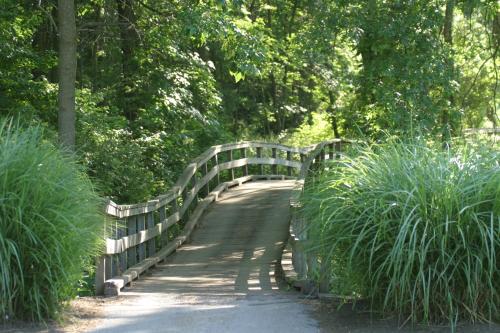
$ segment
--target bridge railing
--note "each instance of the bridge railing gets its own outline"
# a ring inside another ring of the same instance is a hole
[[[261,179],[300,179],[304,179],[311,166],[320,165],[321,161],[336,156],[340,151],[344,140],[333,140],[308,147],[298,148],[277,144],[260,142],[243,142],[213,146],[195,159],[187,166],[174,186],[165,193],[152,200],[143,203],[130,205],[118,205],[110,201],[105,210],[109,217],[106,232],[106,244],[103,255],[98,260],[96,274],[96,290],[97,294],[118,295],[121,289],[135,279],[142,273],[164,259],[188,239],[202,214],[209,204],[217,199],[220,194],[229,188],[249,181]]]
[[[300,212],[301,205],[300,198],[306,184],[306,180],[313,181],[309,178],[314,178],[315,173],[325,166],[325,160],[339,159],[345,151],[345,147],[355,143],[355,141],[347,140],[335,140],[317,144],[308,154],[307,158],[303,162],[297,179],[295,188],[290,201],[291,215],[288,244],[290,245],[292,253],[292,263],[297,276],[294,282],[296,287],[300,288],[306,293],[328,292],[329,288],[329,282],[325,277],[323,270],[327,267],[314,252],[307,249],[308,233],[308,223],[303,217]],[[319,272],[320,278],[318,286],[316,281]],[[334,147],[334,152],[331,151],[332,143]],[[328,148],[328,154],[325,153]]]

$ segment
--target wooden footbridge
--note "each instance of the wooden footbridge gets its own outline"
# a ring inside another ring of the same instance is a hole
[[[111,202],[106,206],[108,221],[105,254],[100,258],[96,278],[96,289],[99,294],[112,295],[142,295],[139,299],[128,304],[136,307],[141,304],[162,304],[168,308],[182,300],[182,304],[192,302],[192,298],[202,297],[204,303],[213,301],[219,303],[222,296],[236,297],[272,293],[279,288],[280,261],[286,242],[292,247],[293,264],[300,280],[307,278],[315,261],[303,253],[301,246],[305,233],[299,234],[296,229],[301,228],[300,220],[291,218],[294,206],[310,171],[320,168],[325,160],[337,158],[345,145],[351,143],[343,140],[333,140],[302,148],[297,148],[276,144],[257,142],[246,142],[213,146],[188,165],[175,185],[166,193],[146,203],[130,205],[117,205]],[[274,293],[273,302],[267,304],[283,303],[296,306]],[[120,307],[115,309],[114,320],[129,309]],[[121,329],[135,331],[129,326],[125,325]],[[266,317],[262,313],[259,320]]]
[[[245,142],[215,146],[211,147],[187,166],[177,182],[170,190],[154,199],[144,203],[129,205],[117,205],[110,201],[105,211],[110,218],[106,229],[106,243],[105,254],[100,258],[96,275],[96,289],[98,294],[118,295],[122,289],[146,271],[164,260],[188,240],[199,221],[212,202],[217,201],[221,194],[231,188],[250,182],[276,180],[265,185],[258,185],[250,188],[259,189],[263,192],[273,193],[273,189],[287,188],[284,198],[293,205],[294,198],[301,190],[308,172],[312,169],[318,168],[324,160],[338,157],[343,148],[349,141],[337,139],[302,148],[290,147],[278,144],[258,142]],[[241,229],[250,226],[236,223],[235,228],[226,240],[230,244],[232,237],[241,239]],[[272,197],[266,203],[267,209],[273,210],[274,203]],[[292,242],[297,236],[293,230],[287,226]],[[244,216],[234,216],[238,220]],[[299,271],[304,269],[297,264]],[[297,193],[292,195],[292,189]],[[267,224],[272,226],[272,220]],[[218,225],[212,227],[217,230]]]

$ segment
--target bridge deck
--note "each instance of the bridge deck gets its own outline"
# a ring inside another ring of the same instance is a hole
[[[317,323],[309,317],[307,306],[302,304],[295,293],[280,289],[275,277],[275,266],[281,255],[288,229],[290,191],[293,187],[293,181],[264,181],[248,183],[230,190],[211,206],[192,235],[192,240],[149,273],[136,282],[123,293],[123,300],[106,306],[105,318],[94,332],[299,332],[318,332]]]

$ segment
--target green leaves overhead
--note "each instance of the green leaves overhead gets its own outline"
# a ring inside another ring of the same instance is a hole
[[[77,14],[78,36],[78,118],[80,151],[95,177],[102,181],[105,194],[125,200],[136,200],[150,196],[166,186],[165,177],[173,178],[178,166],[211,144],[246,138],[285,136],[300,127],[299,133],[311,130],[318,113],[329,120],[336,136],[379,138],[383,132],[399,135],[418,133],[436,136],[449,127],[458,135],[461,128],[498,124],[498,50],[500,30],[498,1],[480,0],[455,1],[452,24],[452,43],[446,42],[443,33],[447,1],[328,0],[309,1],[287,0],[190,1],[186,0],[83,0],[78,2]],[[20,116],[30,122],[42,122],[49,128],[56,128],[57,63],[55,48],[57,40],[57,22],[54,0],[22,4],[12,0],[0,0],[0,113]],[[109,152],[105,145],[122,146],[129,143],[133,146],[135,171],[122,164],[126,152],[119,149]],[[105,165],[108,153],[117,160]],[[134,193],[124,191],[134,187],[145,188]],[[118,194],[111,189],[121,187]]]

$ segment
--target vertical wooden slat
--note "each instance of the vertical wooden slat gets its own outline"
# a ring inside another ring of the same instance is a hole
[[[329,158],[331,161],[334,157],[334,143],[331,143],[328,145],[329,149]]]
[[[149,240],[148,240],[147,244],[148,248],[148,257],[153,256],[156,252],[156,240],[157,239],[153,238]],[[155,226],[153,212],[149,212],[148,214],[147,212],[147,229],[149,230],[154,228]]]
[[[189,206],[185,205],[187,204],[187,188],[185,188],[182,192],[181,196],[182,198],[182,207],[184,211],[184,216],[180,219],[183,221],[188,221],[190,216],[190,213]]]
[[[341,143],[340,141],[335,143],[336,158],[339,159],[340,157],[341,147]]]
[[[288,176],[292,176],[292,167],[288,166],[287,169],[287,174]],[[291,161],[291,152],[289,151],[287,151],[287,160],[290,161]]]
[[[240,150],[241,154],[241,158],[247,158],[246,148],[241,148]],[[248,174],[248,166],[247,164],[243,166],[243,176],[247,176]]]
[[[119,274],[123,273],[127,268],[127,255],[126,250],[118,255],[119,259],[119,266],[118,268]],[[119,239],[125,236],[126,236],[126,220],[123,219],[119,221],[119,227],[117,231],[117,238]]]
[[[191,179],[189,188],[192,190],[195,188],[198,182],[198,176],[196,172],[195,172]],[[197,204],[199,196],[197,195],[200,193],[196,193],[193,200],[191,204],[191,207],[195,208]],[[193,193],[195,193],[194,191]]]
[[[105,280],[107,280],[113,277],[113,257],[110,255],[106,255],[105,258]]]
[[[277,175],[278,174],[277,170],[277,166],[278,165],[274,164],[272,166],[272,173],[273,175]],[[276,158],[277,156],[276,148],[272,148],[272,158]]]
[[[161,238],[161,246],[162,248],[166,246],[168,242],[168,231],[167,229],[163,229],[162,231]],[[167,215],[166,214],[166,208],[165,206],[161,206],[159,210],[159,215],[160,223],[163,223],[166,219]]]
[[[137,232],[147,229],[144,227],[146,226],[145,221],[145,214],[141,214],[137,216]],[[139,262],[140,262],[146,258],[146,244],[144,243],[138,245],[138,252]]]
[[[205,187],[205,198],[210,192],[210,181],[208,181]],[[205,176],[208,174],[208,167],[206,162],[203,166],[204,177]]]
[[[322,154],[317,154],[319,155],[315,156],[314,160],[314,164],[312,169],[316,171],[320,169],[319,168],[321,163],[320,159],[321,159],[320,155]]]
[[[227,155],[228,153],[228,160],[231,161],[233,160],[233,152],[232,150],[228,150]],[[235,179],[234,168],[231,168],[230,170],[231,176],[231,180],[234,180]]]
[[[137,263],[137,247],[132,247],[128,249],[127,250],[127,268],[131,267]],[[137,220],[136,216],[131,216],[127,218],[127,235],[131,235],[136,233],[137,231]]]
[[[257,147],[257,158],[261,158],[262,156],[262,147]],[[261,163],[260,165],[260,174],[263,175],[264,175],[264,167]]]
[[[219,164],[218,161],[218,154],[216,154],[214,155],[215,161],[215,166],[217,166],[217,168]],[[217,187],[220,183],[220,171],[218,171],[217,174]]]

